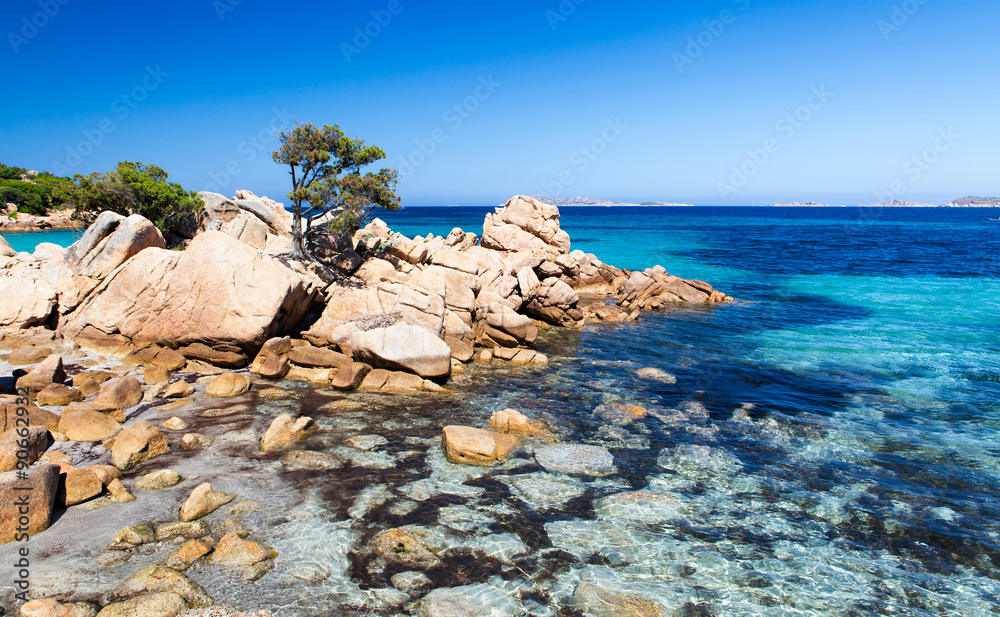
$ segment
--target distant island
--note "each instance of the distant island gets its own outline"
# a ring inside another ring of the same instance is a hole
[[[955,200],[942,205],[895,200],[876,204],[868,204],[857,206],[840,205],[819,203],[811,201],[804,202],[774,203],[769,207],[779,207],[790,208],[794,207],[839,208],[859,207],[868,208],[925,208],[948,207],[978,207],[993,208],[1000,207],[1000,198],[994,197],[970,197]],[[620,202],[582,197],[564,198],[553,198],[545,196],[533,196],[534,199],[560,207],[638,207],[647,206],[670,207],[694,207],[690,204],[686,204],[662,202]]]
[[[618,202],[581,197],[567,198],[554,198],[541,195],[537,195],[532,197],[542,203],[546,203],[560,207],[636,207],[654,206],[693,207],[691,204],[669,203],[663,202],[642,202],[638,203]]]
[[[904,207],[915,208],[958,207],[1000,207],[1000,198],[974,197],[966,197],[941,205],[911,202],[896,200],[874,204],[858,206],[856,207],[873,208],[884,208],[893,207],[900,208]],[[813,202],[793,202],[783,204],[775,203],[770,207],[854,207],[852,206],[824,204]]]
[[[1000,198],[996,197],[965,197],[945,204],[941,207],[1000,207]]]

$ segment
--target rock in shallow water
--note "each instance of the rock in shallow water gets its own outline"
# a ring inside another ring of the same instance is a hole
[[[460,587],[435,589],[424,597],[417,605],[416,614],[420,617],[479,617],[487,615],[491,617],[511,617],[520,612],[511,597],[502,590],[485,584],[479,584]]]
[[[209,383],[206,389],[206,394],[212,397],[221,398],[232,398],[243,394],[250,389],[251,383],[249,376],[241,373],[225,372],[214,379]]]
[[[563,475],[540,472],[529,474],[504,476],[499,478],[515,489],[517,494],[521,497],[530,505],[537,508],[549,508],[563,505],[566,502],[583,494],[587,488],[583,483]]]
[[[366,451],[374,449],[389,444],[388,440],[384,437],[379,435],[359,435],[348,438],[345,442],[348,446],[356,449]]]
[[[674,384],[678,381],[675,376],[660,369],[652,367],[645,367],[636,371],[636,375],[641,378],[660,382],[666,384]]]
[[[600,518],[608,520],[626,520],[644,523],[654,523],[683,518],[681,512],[682,506],[677,497],[671,494],[646,491],[633,491],[607,496],[594,503],[595,511]]]
[[[573,597],[573,605],[588,615],[595,617],[663,617],[667,614],[662,606],[653,601],[638,595],[613,591],[588,582],[583,582],[577,588]]]
[[[536,462],[548,471],[563,473],[571,475],[582,475],[600,477],[616,473],[613,456],[607,449],[599,446],[594,446],[574,444],[557,444],[536,448],[535,453]]]
[[[180,522],[189,522],[203,517],[235,499],[236,495],[213,490],[211,484],[205,483],[198,486],[180,509],[179,518]]]
[[[215,602],[200,585],[190,580],[182,574],[164,566],[152,564],[142,568],[109,592],[106,598],[111,601],[117,601],[129,599],[148,593],[173,593],[179,595],[192,608],[210,606]]]
[[[508,458],[511,452],[517,447],[518,439],[512,436],[485,430],[462,426],[445,426],[443,433],[443,445],[448,460],[453,463],[480,466],[493,466]]]
[[[312,419],[308,417],[301,417],[296,420],[287,414],[282,414],[275,419],[260,440],[260,448],[262,452],[266,452],[277,449],[285,449],[305,438],[309,430],[315,426]]]
[[[96,607],[89,603],[71,603],[63,604],[51,599],[32,600],[22,605],[18,614],[19,617],[94,617],[98,612]]]
[[[282,464],[288,471],[328,471],[340,468],[342,464],[339,458],[329,453],[313,451],[294,450],[287,453],[280,459]]]
[[[375,553],[391,563],[410,568],[425,569],[438,565],[441,560],[433,553],[418,539],[409,534],[405,528],[385,530],[376,535],[372,541],[372,548]]]
[[[166,469],[147,474],[138,480],[135,485],[138,488],[148,490],[157,490],[167,488],[175,485],[181,482],[183,478],[177,471]]]
[[[150,593],[121,602],[109,604],[98,613],[98,617],[175,617],[186,611],[188,607],[183,597],[175,593]]]
[[[735,456],[719,448],[696,445],[682,445],[674,448],[666,448],[661,451],[657,461],[658,466],[676,471],[686,476],[696,478],[704,478],[716,475],[729,475],[739,472],[743,466],[740,460]]]
[[[170,452],[166,437],[157,429],[145,421],[141,420],[123,430],[117,437],[112,448],[112,459],[115,466],[122,470],[126,470],[142,462],[157,456]]]

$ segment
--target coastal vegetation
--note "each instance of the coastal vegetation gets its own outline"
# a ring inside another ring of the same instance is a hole
[[[151,221],[163,234],[185,235],[185,229],[197,228],[199,213],[204,209],[204,202],[197,192],[185,190],[180,184],[168,182],[168,173],[156,165],[125,161],[119,163],[116,169],[105,173],[92,173],[88,176],[76,175],[76,187],[72,190],[72,199],[77,208],[74,217],[90,223],[102,212],[109,211],[125,216],[139,214]]]
[[[41,173],[0,163],[0,204],[14,204],[19,212],[30,214],[43,215],[53,209],[62,207],[69,198],[74,183],[68,178],[62,178],[47,172]]]
[[[398,175],[396,170],[388,169],[362,174],[361,169],[386,158],[385,151],[375,146],[367,146],[364,140],[347,136],[338,126],[324,125],[322,129],[309,122],[279,134],[280,149],[272,153],[275,163],[289,166],[292,179],[292,190],[288,195],[293,207],[292,242],[292,256],[297,259],[305,256],[311,234],[327,232],[352,234],[367,223],[373,210],[379,207],[391,210],[401,209],[400,198],[394,193]],[[330,221],[326,229],[312,226],[317,221]]]

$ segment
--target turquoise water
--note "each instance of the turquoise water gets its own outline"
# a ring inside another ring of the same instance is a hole
[[[636,323],[545,333],[536,345],[552,359],[549,368],[514,370],[481,364],[453,380],[449,394],[408,398],[351,395],[356,408],[327,407],[338,395],[287,383],[290,400],[255,402],[254,413],[201,421],[196,429],[227,443],[200,458],[186,452],[157,463],[191,471],[213,469],[215,488],[246,494],[246,474],[267,485],[256,494],[266,505],[247,525],[262,531],[281,556],[273,572],[251,587],[227,585],[210,568],[187,571],[222,601],[296,616],[340,614],[363,605],[383,612],[394,569],[374,558],[367,545],[378,530],[409,524],[422,525],[445,546],[464,547],[428,573],[431,588],[467,585],[501,615],[523,614],[556,617],[582,579],[644,595],[667,607],[667,615],[768,616],[980,616],[1000,614],[1000,228],[997,210],[916,210],[697,208],[567,208],[561,216],[575,246],[615,265],[635,269],[659,263],[676,275],[707,280],[737,299],[726,306],[677,308],[646,314]],[[549,474],[535,464],[529,446],[503,467],[482,469],[449,465],[440,453],[440,427],[453,422],[485,427],[491,412],[508,407],[545,420],[564,441],[608,446],[619,471],[600,480]],[[327,474],[288,473],[250,454],[270,415],[286,412],[311,415],[322,430],[303,447],[354,457],[349,467]],[[445,234],[457,226],[480,234],[485,208],[414,208],[381,216],[396,230],[410,235]],[[609,402],[644,405],[651,415],[626,425],[609,422],[594,410]],[[358,432],[384,435],[390,444],[363,460],[342,443]],[[656,367],[677,376],[674,384],[645,380],[635,373],[641,367]],[[96,571],[88,560],[79,577],[101,576],[105,587],[128,573]],[[622,504],[620,494],[641,490],[654,497]]]
[[[595,376],[581,370],[575,381],[692,420],[686,409],[703,409],[688,429],[655,427],[648,457],[654,457],[657,442],[669,449],[702,448],[690,457],[710,467],[713,455],[733,462],[724,473],[693,471],[671,461],[675,473],[663,477],[644,456],[639,467],[649,471],[630,482],[634,488],[665,487],[685,496],[696,521],[687,529],[625,531],[624,542],[665,535],[671,541],[638,549],[631,559],[653,570],[667,588],[675,585],[673,564],[651,565],[667,547],[705,553],[719,595],[707,594],[719,614],[884,614],[985,615],[1000,612],[1000,248],[1000,223],[987,221],[997,210],[754,209],[750,208],[626,209],[566,208],[562,220],[576,247],[622,267],[639,268],[659,263],[676,275],[707,280],[737,298],[736,304],[715,309],[674,310],[648,316],[632,327],[587,329],[573,353],[603,367]],[[384,217],[393,228],[409,233],[447,233],[454,218],[448,210],[409,210]],[[679,387],[636,388],[630,369],[651,364],[677,374]],[[734,589],[732,576],[743,568],[765,577],[767,594]],[[608,529],[575,522],[573,534],[610,533]],[[469,212],[469,230],[482,232],[471,224],[482,212]]]
[[[82,230],[66,229],[68,230],[5,232],[0,234],[17,252],[33,252],[38,243],[53,243],[63,247],[67,247],[77,240],[82,234]]]

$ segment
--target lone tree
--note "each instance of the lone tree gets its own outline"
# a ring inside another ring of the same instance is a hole
[[[285,131],[278,136],[280,148],[272,154],[275,163],[289,165],[293,188],[289,195],[293,205],[292,244],[292,257],[298,259],[306,256],[304,241],[321,228],[314,229],[312,224],[330,221],[328,229],[335,233],[346,232],[353,233],[364,225],[376,207],[397,210],[401,207],[399,198],[394,191],[397,181],[398,171],[385,168],[376,173],[369,172],[362,175],[361,169],[387,157],[381,148],[366,145],[364,140],[349,137],[337,126],[326,125],[321,129],[308,122]]]

